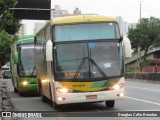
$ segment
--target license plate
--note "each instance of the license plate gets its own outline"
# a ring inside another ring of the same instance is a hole
[[[85,97],[87,98],[85,99],[97,99],[97,95],[89,95]]]

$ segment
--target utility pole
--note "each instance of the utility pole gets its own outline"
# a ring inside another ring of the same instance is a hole
[[[140,25],[141,23],[141,3],[144,1],[140,1]]]
[[[138,65],[138,67],[141,60],[141,53],[140,46],[138,46],[138,51],[137,55],[138,59],[137,58]],[[141,26],[141,10],[142,6],[141,6],[143,1],[140,1],[140,15],[139,22]]]

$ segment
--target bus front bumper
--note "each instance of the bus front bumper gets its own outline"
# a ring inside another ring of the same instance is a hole
[[[36,84],[29,84],[25,85],[21,84],[19,87],[19,92],[28,93],[33,93],[31,92],[38,93],[38,85]]]
[[[57,92],[59,93],[55,92],[57,93],[55,99],[56,97],[56,104],[62,104],[77,103],[93,102],[105,101],[112,100],[123,100],[124,98],[124,88],[119,90],[98,91],[100,92],[91,92],[75,93],[61,93]]]

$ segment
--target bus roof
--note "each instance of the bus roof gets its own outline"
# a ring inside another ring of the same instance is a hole
[[[17,44],[29,44],[34,43],[34,35],[28,35],[24,36],[19,40],[15,43]]]
[[[58,17],[53,19],[52,18],[51,25],[61,24],[74,23],[89,22],[106,22],[104,21],[108,22],[106,21],[111,22],[117,22],[115,18],[111,17],[109,17],[98,15],[78,15],[76,16],[72,16]]]
[[[26,35],[22,37],[21,38],[21,39],[34,38],[34,35]]]

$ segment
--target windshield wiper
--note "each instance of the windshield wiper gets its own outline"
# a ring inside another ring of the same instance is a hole
[[[81,62],[79,66],[76,71],[75,76],[74,74],[74,79],[77,79],[75,78],[79,75],[78,74],[82,67],[85,62],[85,61],[87,58],[88,57],[84,57]]]
[[[35,72],[36,68],[36,67],[35,65],[31,73],[31,76],[33,76]]]
[[[105,73],[96,63],[93,59],[86,57],[84,57],[81,62],[78,68],[77,69],[76,74],[75,72],[74,79],[76,79],[78,75],[78,74],[80,71],[82,67],[85,62],[86,58],[87,59],[95,66],[96,66],[96,67],[103,77],[104,79],[108,79],[107,75]]]
[[[91,62],[92,64],[96,66],[98,70],[101,74],[103,77],[103,78],[108,79],[108,77],[105,73],[98,65],[92,58],[88,58]]]

